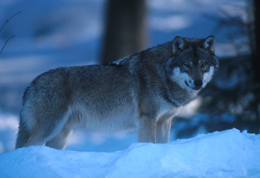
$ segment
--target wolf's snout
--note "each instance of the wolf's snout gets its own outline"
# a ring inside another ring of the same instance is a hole
[[[195,86],[198,87],[202,87],[203,83],[203,81],[201,80],[195,80],[194,83]]]

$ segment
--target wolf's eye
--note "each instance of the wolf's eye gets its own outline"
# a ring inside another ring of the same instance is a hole
[[[201,68],[203,68],[207,66],[207,63],[202,63],[201,66]]]

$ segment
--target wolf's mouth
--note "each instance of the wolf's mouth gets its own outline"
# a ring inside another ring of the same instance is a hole
[[[185,84],[189,87],[194,90],[199,90],[203,87],[192,87],[188,85],[187,81],[185,81]]]

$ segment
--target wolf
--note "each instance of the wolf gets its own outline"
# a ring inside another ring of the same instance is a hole
[[[23,99],[23,105],[20,114],[19,130],[15,148],[25,147],[33,145],[44,145],[58,149],[64,149],[73,130],[82,127],[90,131],[110,132],[137,129],[138,141],[142,142],[165,143],[169,142],[170,132],[172,119],[176,116],[183,106],[187,105],[191,101],[195,99],[199,91],[206,86],[211,79],[218,66],[218,60],[214,52],[215,36],[209,36],[204,39],[196,39],[182,38],[178,36],[171,41],[104,65],[89,65],[83,66],[63,67],[50,70],[40,75],[33,80],[24,92]]]

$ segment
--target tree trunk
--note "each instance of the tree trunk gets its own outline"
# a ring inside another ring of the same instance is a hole
[[[255,41],[255,48],[252,60],[252,64],[254,75],[254,79],[259,85],[260,83],[260,69],[259,71],[260,63],[260,1],[258,0],[254,0],[254,23]]]
[[[257,123],[259,129],[260,124],[260,68],[259,70],[260,64],[260,1],[258,0],[254,0],[254,24],[255,42],[255,48],[254,52],[252,56],[252,61],[253,79],[253,83],[254,85],[253,92],[255,96],[253,105],[257,115],[256,125]]]
[[[109,0],[107,5],[106,20],[104,39],[102,50],[101,63],[105,64],[116,60],[125,56],[133,54],[142,50],[146,47],[147,34],[146,27],[146,7],[145,0]]]

